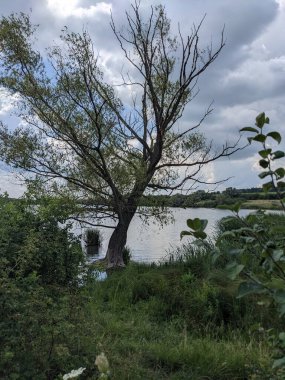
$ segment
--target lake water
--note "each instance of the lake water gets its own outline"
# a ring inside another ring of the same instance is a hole
[[[190,208],[186,209],[178,208],[172,208],[174,219],[174,223],[168,224],[163,226],[153,223],[151,219],[147,225],[136,215],[132,221],[128,233],[127,244],[131,250],[132,260],[140,262],[157,262],[164,259],[168,253],[185,243],[192,238],[185,237],[180,241],[180,231],[188,229],[185,221],[189,218],[193,219],[197,217],[203,219],[208,219],[208,224],[206,230],[209,237],[214,235],[216,222],[226,216],[232,215],[232,212],[227,210],[200,208]],[[110,236],[113,230],[112,229],[100,228],[103,236],[103,243],[98,255],[89,257],[89,260],[92,261],[105,256]],[[241,210],[239,215],[246,216],[253,210]],[[74,231],[79,234],[84,231],[78,227]]]

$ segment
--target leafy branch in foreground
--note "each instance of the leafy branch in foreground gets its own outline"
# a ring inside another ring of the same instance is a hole
[[[208,236],[207,235],[204,231],[208,223],[208,220],[196,218],[194,219],[187,219],[187,225],[190,229],[190,231],[183,231],[180,233],[180,237],[182,240],[182,237],[189,235],[189,236],[193,236],[198,239],[204,239]]]
[[[278,224],[278,215],[272,215],[273,223],[268,224],[268,218],[264,211],[260,211],[245,218],[241,218],[239,214],[241,204],[237,203],[230,208],[236,216],[224,218],[224,224],[239,220],[239,227],[223,232],[218,238],[213,256],[214,262],[225,253],[222,248],[223,243],[232,244],[236,241],[237,245],[227,250],[226,255],[228,263],[225,269],[228,277],[233,280],[239,276],[241,280],[237,297],[240,298],[252,294],[258,294],[259,304],[264,306],[275,305],[279,311],[279,315],[282,320],[285,314],[285,232]],[[267,192],[272,188],[277,194],[283,211],[285,211],[284,203],[285,169],[281,166],[276,165],[277,160],[284,158],[285,152],[281,150],[274,150],[267,142],[273,138],[279,145],[283,139],[278,131],[265,132],[266,126],[270,123],[264,112],[256,117],[255,127],[244,127],[241,131],[255,134],[247,139],[250,144],[254,142],[260,143],[262,148],[258,153],[260,157],[259,164],[263,171],[258,175],[261,179],[269,177],[270,181],[263,184],[263,191]],[[200,239],[199,244],[205,244],[206,234],[202,226],[207,226],[207,221],[197,219],[187,220],[187,224],[191,231],[182,231],[181,236],[190,235]],[[278,338],[275,337],[275,347],[277,348],[276,359],[273,364],[273,368],[283,370],[285,366],[285,332],[280,332]]]
[[[269,177],[270,179],[269,181],[263,184],[263,189],[265,193],[272,189],[275,191],[278,196],[283,211],[285,211],[285,207],[283,198],[284,194],[283,192],[285,188],[285,183],[284,179],[285,175],[285,170],[282,166],[275,169],[274,168],[276,161],[284,157],[285,156],[285,152],[281,150],[273,150],[268,143],[269,138],[274,140],[280,145],[282,138],[279,132],[275,131],[271,131],[265,134],[265,130],[266,124],[269,124],[269,118],[265,116],[265,113],[263,112],[256,117],[255,127],[245,127],[240,130],[245,131],[256,134],[253,136],[247,138],[250,144],[255,141],[261,143],[262,149],[258,151],[260,157],[259,164],[261,168],[266,169],[260,173],[259,176],[262,179]]]

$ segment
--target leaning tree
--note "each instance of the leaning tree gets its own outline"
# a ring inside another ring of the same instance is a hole
[[[123,266],[122,250],[126,243],[128,227],[139,206],[141,198],[149,191],[187,189],[187,183],[200,180],[199,171],[205,164],[233,153],[237,146],[223,145],[218,152],[214,152],[197,129],[210,110],[206,111],[198,124],[179,129],[176,124],[186,106],[196,94],[195,86],[199,77],[218,56],[224,45],[223,32],[216,50],[211,47],[202,50],[199,45],[199,32],[201,25],[193,26],[190,35],[184,38],[178,27],[177,38],[170,32],[170,22],[162,6],[151,8],[149,16],[144,20],[139,4],[135,3],[126,14],[126,27],[118,30],[111,18],[111,27],[131,70],[122,79],[121,86],[125,86],[133,97],[118,97],[121,92],[104,80],[90,35],[86,32],[79,34],[71,32],[67,29],[62,33],[60,45],[50,48],[43,54],[33,48],[36,28],[25,14],[3,17],[0,23],[0,85],[15,97],[15,107],[23,121],[15,130],[1,124],[0,135],[0,157],[10,165],[33,174],[33,179],[44,178],[45,186],[55,193],[72,195],[83,212],[90,211],[95,218],[111,218],[117,220],[107,249],[108,267]]]

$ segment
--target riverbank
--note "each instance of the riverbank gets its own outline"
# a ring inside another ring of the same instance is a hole
[[[280,380],[285,378],[272,369],[274,351],[270,331],[282,331],[282,322],[274,306],[265,307],[260,294],[237,299],[237,290],[242,279],[229,280],[226,266],[229,259],[228,239],[220,246],[224,253],[213,263],[213,247],[209,241],[206,246],[196,248],[185,239],[183,246],[171,250],[166,259],[156,263],[131,263],[124,269],[104,277],[99,269],[85,265],[79,239],[69,232],[69,226],[60,226],[54,218],[42,218],[43,214],[20,205],[3,201],[1,205],[1,254],[0,321],[1,328],[0,379],[14,379],[63,380],[63,375],[79,368],[84,370],[79,380],[98,379],[98,356],[103,352],[109,360],[110,380],[138,379],[215,380]],[[285,216],[277,213],[265,216],[264,224],[273,228],[268,229],[269,237],[283,241],[285,228]],[[179,213],[179,220],[186,229],[186,216],[193,217],[195,212],[204,218],[202,209],[188,210]],[[240,227],[240,219],[228,224],[228,219],[218,223],[218,232]],[[252,269],[260,270],[260,259],[255,259],[249,249]],[[229,236],[230,242],[235,244],[234,249],[244,245],[243,238],[236,240]],[[173,224],[176,237],[181,231],[180,224]],[[134,238],[139,239],[139,230],[134,228]],[[221,216],[228,214],[221,210],[214,210]],[[152,229],[151,234],[158,240],[157,234]]]
[[[273,351],[266,330],[270,327],[278,326],[278,322],[271,310],[257,305],[257,297],[237,299],[236,293],[239,282],[227,279],[222,269],[212,267],[208,252],[201,252],[197,256],[189,247],[178,257],[166,263],[153,265],[131,263],[125,270],[114,273],[103,281],[98,281],[90,273],[86,275],[80,288],[52,288],[38,289],[33,285],[33,292],[22,289],[22,296],[25,296],[25,307],[20,313],[12,314],[8,326],[4,325],[6,355],[2,357],[2,367],[8,380],[13,373],[20,374],[22,379],[62,379],[63,374],[80,367],[86,368],[80,379],[98,379],[99,374],[94,359],[103,352],[108,359],[112,380],[122,380],[126,379],[141,380],[153,379],[160,380],[199,380],[203,379],[220,380],[233,380],[248,379],[257,380],[282,379],[274,376],[271,368]],[[6,335],[12,323],[15,327],[12,334]],[[10,349],[6,341],[14,343]],[[35,291],[38,298],[34,299]]]
[[[280,209],[280,204],[277,198],[278,198],[275,192],[264,193],[261,188],[242,189],[228,188],[220,193],[219,191],[213,192],[208,192],[201,190],[188,194],[159,195],[155,196],[145,196],[142,200],[142,206],[163,206],[167,207],[198,208],[223,208],[225,209],[230,207],[238,202],[242,204],[242,208],[258,209],[262,208],[269,209]]]
[[[113,274],[104,281],[88,280],[84,292],[88,297],[88,302],[84,307],[89,318],[85,323],[86,333],[92,336],[93,344],[105,353],[109,361],[113,379],[197,379],[227,380],[232,379],[269,379],[271,375],[271,358],[272,352],[265,330],[268,326],[277,321],[270,312],[253,302],[254,298],[237,300],[236,293],[239,282],[228,280],[220,268],[212,268],[208,252],[201,252],[195,257],[189,246],[176,259],[163,264],[151,265],[131,263],[125,270]]]
[[[232,203],[218,203],[214,201],[203,201],[197,202],[195,206],[191,206],[191,208],[212,208],[228,210],[238,202],[239,202],[241,206],[240,208],[246,210],[282,210],[282,207],[280,201],[275,199],[253,199],[244,201],[244,200],[239,199]]]
[[[258,200],[249,200],[242,203],[241,206],[242,209],[253,209],[257,210],[261,209],[266,210],[282,210],[281,204],[279,200],[260,200],[256,199]]]

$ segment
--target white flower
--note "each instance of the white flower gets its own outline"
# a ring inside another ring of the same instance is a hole
[[[73,370],[67,374],[63,375],[63,380],[65,380],[75,378],[77,377],[84,372],[86,368],[81,367],[76,370]]]
[[[101,373],[108,374],[109,370],[109,363],[107,358],[104,353],[102,353],[96,357],[95,364],[96,364],[98,368]]]

